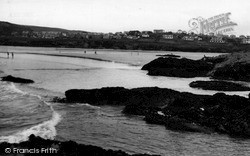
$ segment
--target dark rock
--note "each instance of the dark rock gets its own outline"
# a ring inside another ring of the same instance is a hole
[[[231,82],[221,81],[194,81],[190,83],[189,86],[193,88],[198,88],[206,90],[210,90],[223,91],[250,91],[250,87],[247,87],[243,85]]]
[[[194,77],[199,77],[206,76],[209,71],[213,69],[214,65],[211,63],[204,60],[193,60],[184,58],[180,59],[176,58],[172,58],[166,57],[168,58],[160,57],[143,66],[142,69],[143,70],[148,70],[148,75],[159,76],[181,77],[189,78]]]
[[[109,87],[111,88],[106,88],[87,90],[70,90],[66,91],[66,97],[65,102],[73,102],[88,103],[94,105],[124,105],[123,113],[130,115],[141,115],[145,116],[145,120],[150,123],[164,125],[169,129],[200,132],[217,132],[226,133],[230,135],[241,135],[250,137],[250,100],[246,98],[234,95],[235,96],[230,96],[223,93],[219,93],[212,95],[197,95],[189,93],[154,87],[137,88],[133,89],[127,89],[120,87]]]
[[[204,56],[201,60],[193,60],[184,58],[180,59],[171,57],[161,57],[154,60],[143,66],[142,70],[148,70],[148,75],[157,76],[183,77],[187,78],[209,76],[213,78],[213,79],[226,80],[245,81],[250,82],[250,52],[241,52],[239,53],[233,53],[225,55],[221,55],[216,57],[208,57]]]
[[[213,70],[208,73],[208,75],[215,79],[229,80],[244,81],[250,81],[250,69],[249,71],[250,65],[250,53],[248,52],[240,52],[236,53],[230,53],[232,54],[223,55],[224,58],[225,56],[225,60],[221,62],[216,63],[216,64]]]
[[[100,147],[89,145],[79,144],[73,141],[68,141],[64,142],[51,140],[47,140],[40,137],[37,137],[32,134],[29,138],[29,140],[18,144],[13,144],[7,143],[5,142],[0,144],[0,155],[6,155],[5,151],[6,147],[11,149],[11,151],[9,155],[20,155],[18,154],[13,152],[14,147],[15,148],[22,149],[36,149],[37,153],[33,153],[19,154],[24,156],[33,155],[40,155],[71,156],[78,156],[82,155],[87,156],[129,156],[131,155],[120,150],[107,150]],[[148,154],[132,154],[135,156],[148,156]],[[41,151],[42,147],[44,149],[50,149],[50,152],[45,153],[45,151]]]
[[[234,63],[233,63],[220,67],[216,68],[212,74],[211,75],[212,78],[217,79],[229,80],[244,81],[250,81],[250,63],[238,62]]]
[[[2,77],[2,81],[7,81],[17,83],[34,83],[34,81],[29,79],[20,78],[11,76],[12,75],[7,75],[9,76]]]

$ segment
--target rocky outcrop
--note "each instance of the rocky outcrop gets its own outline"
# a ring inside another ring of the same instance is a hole
[[[197,77],[201,77],[205,76],[210,77],[214,79],[226,80],[245,81],[250,82],[250,52],[242,52],[240,53],[234,53],[225,55],[221,55],[216,57],[204,57],[199,60],[194,60],[183,58],[182,59],[167,57],[161,57],[154,60],[143,66],[142,70],[148,70],[148,75],[157,76],[181,77],[188,78]]]
[[[17,83],[34,83],[34,81],[29,79],[20,78],[18,77],[14,77],[10,75],[2,77],[2,81],[7,81]]]
[[[237,62],[235,63],[229,64],[219,67],[218,67],[212,72],[211,77],[215,79],[231,80],[240,81],[246,81],[250,82],[250,63],[241,62]]]
[[[250,100],[246,98],[234,95],[234,96],[225,95],[224,93],[219,93],[212,95],[197,95],[190,93],[174,91],[175,90],[154,87],[150,87],[130,89],[119,87],[109,87],[111,88],[106,88],[87,90],[77,90],[75,89],[66,91],[66,97],[63,101],[68,103],[72,102],[83,103],[88,103],[94,105],[124,105],[125,107],[123,113],[131,115],[143,115],[148,123],[165,125],[169,129],[186,131],[207,132],[217,132],[240,136],[250,137]]]
[[[250,109],[250,100],[243,97],[237,96],[229,96],[222,93],[218,93],[211,96],[206,96],[200,97],[196,99],[183,97],[176,99],[166,107],[160,111],[152,111],[145,115],[145,120],[151,123],[158,123],[162,124],[171,129],[174,128],[178,130],[204,132],[215,132],[224,133],[235,136],[239,136],[250,137],[250,117],[249,113]]]
[[[221,81],[194,81],[190,83],[189,86],[193,88],[197,88],[205,90],[209,90],[222,91],[250,91],[250,87],[245,86],[241,84],[231,82]]]
[[[215,79],[231,80],[240,81],[245,81],[250,82],[250,52],[243,52],[239,53],[234,53],[226,55],[225,55],[226,57],[224,61],[216,64],[213,70],[208,73],[208,75]]]
[[[112,149],[107,150],[100,147],[89,145],[79,144],[73,141],[68,141],[64,142],[51,140],[47,140],[42,138],[31,135],[28,141],[22,142],[18,144],[2,143],[0,145],[0,155],[4,156],[5,155],[20,155],[24,156],[35,155],[43,155],[64,156],[78,156],[82,155],[87,156],[129,156],[131,155],[120,150],[110,150]],[[135,156],[150,156],[147,154],[132,154]],[[30,151],[26,151],[23,149],[26,149]],[[18,151],[17,152],[18,149],[22,149]]]
[[[185,58],[180,59],[176,58],[168,57],[160,57],[143,66],[142,69],[142,70],[146,70],[148,71],[148,75],[156,76],[160,76],[179,77],[189,78],[196,77],[201,77],[206,76],[208,72],[212,70],[214,66],[213,63],[208,62],[204,60],[193,60]]]

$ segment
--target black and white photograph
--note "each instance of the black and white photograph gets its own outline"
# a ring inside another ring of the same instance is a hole
[[[246,0],[0,0],[0,156],[145,156],[250,156],[250,17],[250,2]]]

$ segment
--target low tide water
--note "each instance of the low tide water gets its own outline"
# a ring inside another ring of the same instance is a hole
[[[192,92],[198,94],[213,94],[217,92],[213,91],[204,91],[190,88],[188,84],[195,80],[210,80],[207,78],[194,78],[190,79],[163,77],[155,77],[146,75],[146,71],[140,71],[141,66],[134,66],[122,63],[108,62],[77,58],[33,55],[29,54],[16,54],[14,60],[10,59],[0,58],[0,70],[4,71],[4,74],[9,74],[20,77],[32,79],[36,83],[27,85],[23,85],[6,82],[0,82],[0,142],[6,141],[11,142],[18,142],[26,140],[31,133],[45,138],[63,140],[73,140],[80,143],[96,145],[104,148],[119,149],[123,150],[129,153],[144,153],[166,155],[250,155],[250,141],[245,139],[231,138],[225,135],[182,132],[177,132],[168,130],[163,126],[148,124],[144,122],[142,116],[126,116],[120,112],[124,107],[101,106],[99,107],[86,104],[63,104],[48,102],[55,96],[64,96],[64,92],[69,89],[75,88],[84,89],[98,88],[110,86],[122,86],[128,88],[157,86],[163,88],[171,88],[175,90]],[[237,94],[243,96],[247,96],[249,92],[226,92],[229,94]],[[189,57],[203,57],[204,54],[191,53]],[[132,56],[129,51],[127,57]],[[123,51],[122,55],[127,55]],[[187,52],[184,57],[188,57]]]

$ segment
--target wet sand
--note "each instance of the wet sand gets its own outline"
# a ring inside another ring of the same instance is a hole
[[[199,59],[203,57],[204,55],[209,56],[213,56],[220,55],[220,53],[198,53],[180,52],[158,51],[148,51],[128,50],[124,50],[102,49],[92,49],[70,48],[58,48],[36,47],[27,47],[7,46],[0,46],[0,57],[7,57],[7,56],[6,52],[8,52],[16,54],[38,54],[42,55],[61,56],[74,57],[104,61],[115,62],[120,63],[124,63],[137,66],[141,66],[153,60],[158,57],[157,55],[173,54],[180,55],[184,57],[188,57],[192,59]]]

